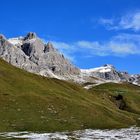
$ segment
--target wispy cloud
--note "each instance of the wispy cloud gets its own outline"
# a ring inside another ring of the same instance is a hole
[[[105,56],[115,56],[122,57],[130,55],[140,55],[140,35],[130,34],[120,34],[118,35],[113,37],[109,40],[105,42],[91,41],[85,41],[85,40],[73,42],[73,43],[60,42],[52,41],[55,47],[58,49],[73,61],[77,60],[74,58],[79,56],[82,57]]]
[[[108,29],[110,30],[113,26],[114,28],[114,21],[115,23],[114,19],[100,18],[98,21],[99,24],[103,25]]]
[[[121,17],[117,17],[110,19],[103,18],[99,19],[99,23],[102,24],[107,27],[107,29],[111,30],[115,29],[116,30],[124,30],[128,29],[138,32],[136,31],[140,31],[140,11],[136,11],[138,12],[133,12],[125,15]]]
[[[121,28],[126,29],[131,29],[135,31],[139,31],[140,29],[140,12],[135,12],[137,13],[132,13],[125,16],[121,18],[120,24],[119,22]]]

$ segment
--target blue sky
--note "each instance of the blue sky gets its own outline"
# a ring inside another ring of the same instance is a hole
[[[42,38],[47,41],[52,41],[57,48],[73,61],[73,63],[82,68],[86,68],[97,67],[106,64],[113,64],[118,70],[127,71],[130,73],[140,73],[140,10],[140,0],[0,0],[1,9],[0,10],[1,14],[0,27],[0,32],[6,36],[7,38],[16,37],[20,35],[24,36],[31,31],[36,32],[40,38]]]

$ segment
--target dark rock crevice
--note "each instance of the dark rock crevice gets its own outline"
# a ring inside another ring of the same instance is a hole
[[[118,109],[125,110],[127,108],[126,104],[126,100],[125,102],[123,95],[118,94],[117,96],[111,96],[111,101],[116,105]]]

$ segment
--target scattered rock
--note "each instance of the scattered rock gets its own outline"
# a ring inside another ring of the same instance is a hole
[[[119,94],[120,95],[114,96],[113,95],[111,99],[119,109],[124,110],[125,110],[126,106],[126,102],[124,101],[123,96]]]
[[[19,108],[16,110],[19,112],[22,110]]]

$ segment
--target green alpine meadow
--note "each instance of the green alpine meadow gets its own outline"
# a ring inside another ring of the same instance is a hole
[[[3,132],[31,131],[36,132],[46,132],[65,131],[80,130],[89,128],[94,129],[102,129],[109,128],[107,129],[129,127],[133,125],[140,126],[140,87],[132,84],[126,83],[106,83],[93,87],[89,89],[84,89],[82,85],[67,81],[55,79],[56,78],[48,78],[34,74],[30,73],[15,67],[9,64],[3,60],[0,60],[0,131]]]

